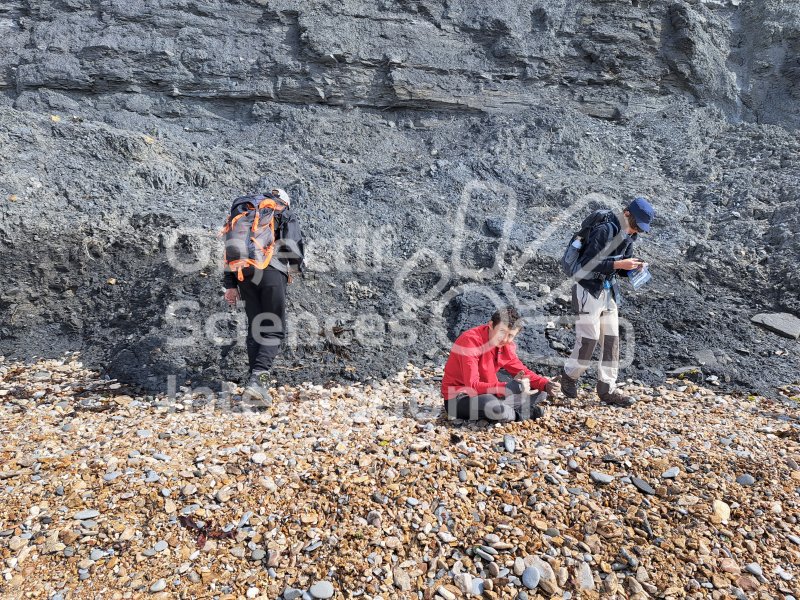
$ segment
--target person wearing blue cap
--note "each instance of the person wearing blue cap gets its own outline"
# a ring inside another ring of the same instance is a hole
[[[597,393],[603,403],[616,406],[631,406],[635,400],[616,389],[619,366],[619,340],[618,303],[620,296],[618,280],[648,266],[642,260],[633,257],[633,244],[641,233],[648,233],[655,214],[653,207],[645,198],[637,197],[621,213],[598,211],[585,221],[591,222],[585,231],[585,238],[572,243],[579,249],[572,277],[575,281],[572,294],[572,305],[577,317],[575,328],[575,345],[560,374],[563,394],[569,398],[577,398],[578,380],[589,367],[594,350],[599,340],[601,347],[601,355],[598,371]]]

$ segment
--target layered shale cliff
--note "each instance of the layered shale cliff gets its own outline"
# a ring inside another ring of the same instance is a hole
[[[520,344],[527,360],[551,374],[571,343],[564,283],[556,261],[579,216],[600,203],[617,207],[639,193],[650,197],[659,212],[654,232],[638,247],[652,266],[654,281],[639,293],[626,293],[626,376],[654,383],[672,369],[694,366],[723,386],[769,392],[794,381],[800,368],[797,339],[779,337],[750,322],[757,312],[800,313],[800,259],[798,192],[800,188],[800,8],[792,1],[505,1],[490,3],[411,1],[382,2],[7,0],[0,8],[0,238],[3,244],[0,352],[23,359],[75,350],[112,376],[162,391],[173,375],[177,384],[210,385],[237,378],[242,369],[241,314],[227,311],[221,301],[218,229],[232,197],[266,180],[290,190],[309,241],[308,271],[290,286],[291,332],[278,376],[288,380],[365,379],[393,373],[410,362],[440,364],[455,333],[488,317],[494,304],[516,302],[531,318]]]

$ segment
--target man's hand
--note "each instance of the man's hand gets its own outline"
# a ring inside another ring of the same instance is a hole
[[[614,262],[614,268],[628,271],[629,270],[637,270],[643,267],[646,264],[641,259],[633,258],[627,258],[629,259],[618,260]]]
[[[545,391],[550,397],[558,397],[562,394],[561,386],[560,382],[554,379],[550,381],[546,384]]]
[[[224,298],[230,306],[234,306],[239,298],[239,293],[237,288],[229,288],[225,290]]]
[[[530,383],[530,379],[526,376],[525,371],[520,370],[513,380],[520,382],[522,386],[522,393],[527,394],[525,395],[530,395],[531,391]]]

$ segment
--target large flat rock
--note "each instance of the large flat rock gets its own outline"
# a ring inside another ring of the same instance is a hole
[[[800,338],[800,318],[788,313],[761,313],[753,316],[752,321],[762,326],[767,329],[787,338],[796,339]]]

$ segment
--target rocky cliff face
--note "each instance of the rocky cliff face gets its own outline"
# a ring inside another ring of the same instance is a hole
[[[241,314],[227,312],[220,299],[217,231],[231,198],[264,178],[290,189],[310,240],[308,274],[291,285],[292,334],[279,376],[289,380],[389,375],[408,361],[441,363],[453,334],[488,317],[493,303],[516,302],[532,318],[520,346],[547,373],[572,342],[556,259],[581,213],[598,204],[620,205],[638,193],[650,196],[660,213],[655,232],[639,247],[655,273],[650,288],[628,296],[629,377],[657,381],[669,369],[697,365],[726,385],[766,391],[797,378],[797,341],[778,337],[749,322],[758,311],[800,312],[799,186],[800,9],[794,2],[502,1],[479,6],[466,2],[353,2],[64,0],[47,2],[8,0],[0,8],[0,185],[4,275],[1,352],[22,357],[77,350],[113,375],[156,389],[165,389],[170,375],[194,385],[235,377],[242,364]]]

